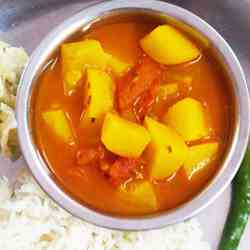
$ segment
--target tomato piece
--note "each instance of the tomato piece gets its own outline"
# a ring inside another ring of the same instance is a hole
[[[155,62],[147,56],[143,56],[139,63],[118,82],[117,94],[118,104],[118,108],[121,113],[126,113],[133,112],[135,116],[138,121],[142,121],[144,117],[149,111],[155,100],[159,86],[161,75],[161,68],[159,64]]]
[[[76,158],[77,164],[81,166],[90,164],[97,160],[98,155],[97,154],[97,150],[93,148],[86,148],[78,150],[77,155],[76,153]]]
[[[103,145],[98,145],[100,146],[96,147],[83,148],[77,151],[76,156],[76,161],[78,165],[82,166],[100,162],[102,161],[102,162],[108,157],[109,153],[104,147]]]
[[[87,166],[97,166],[107,179],[109,179],[111,183],[115,186],[117,186],[121,184],[129,179],[133,177],[137,178],[139,175],[141,178],[141,167],[143,167],[143,163],[142,159],[138,158],[139,159],[130,158],[118,157],[113,154],[107,150],[105,148],[102,144],[97,147],[89,148],[83,148],[79,150],[76,155],[76,160],[78,165],[82,167]]]
[[[151,86],[151,88],[147,91],[146,91],[139,97],[137,102],[136,103],[133,108],[136,116],[136,119],[139,121],[143,121],[145,116],[148,114],[152,107],[155,102],[155,98],[156,98],[159,85],[157,84],[155,84]]]
[[[125,158],[121,158],[121,157],[115,161],[111,167],[109,171],[109,175],[111,183],[116,186],[117,186],[129,179],[134,175],[136,171],[141,165],[142,164],[140,159]]]

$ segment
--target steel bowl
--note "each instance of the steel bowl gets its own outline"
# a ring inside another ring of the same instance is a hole
[[[47,194],[60,205],[72,214],[84,220],[97,225],[113,229],[130,230],[142,230],[159,228],[171,224],[183,221],[194,216],[216,199],[225,189],[228,186],[238,170],[246,149],[248,141],[250,120],[249,117],[250,111],[248,90],[244,74],[239,62],[233,51],[227,43],[210,25],[200,18],[192,13],[184,9],[168,3],[150,0],[150,1],[143,0],[139,1],[129,0],[118,0],[114,1],[106,1],[83,10],[64,22],[47,35],[33,53],[25,70],[22,76],[17,96],[17,106],[16,111],[17,115],[19,140],[23,154],[32,173],[37,181]],[[128,13],[142,13],[156,15],[170,20],[180,22],[198,31],[209,40],[221,63],[230,78],[231,85],[235,103],[235,122],[233,132],[225,158],[220,169],[216,175],[202,191],[190,201],[174,209],[156,214],[152,215],[132,217],[122,217],[105,214],[94,210],[80,203],[71,197],[58,186],[46,164],[41,156],[37,147],[34,141],[30,115],[31,105],[31,96],[37,82],[36,80],[48,61],[50,57],[60,44],[77,31],[87,29],[92,23],[97,21],[106,16],[114,16],[125,12]]]

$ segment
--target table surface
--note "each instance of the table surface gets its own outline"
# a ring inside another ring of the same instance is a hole
[[[46,0],[0,0],[0,39],[8,42],[14,45],[24,47],[30,54],[44,36],[55,26],[78,11],[90,5],[101,1],[93,0]],[[249,86],[250,87],[250,17],[250,0],[242,0],[238,1],[232,0],[173,0],[168,2],[181,6],[193,12],[205,20],[221,33],[231,46],[239,58],[245,72]],[[217,249],[218,244],[230,204],[231,189],[229,187],[216,201],[202,212],[198,217],[204,229],[205,237],[210,243],[213,250]],[[0,176],[5,175],[9,177],[14,178],[17,171],[23,163],[22,158],[14,164],[4,159],[0,159]],[[250,237],[250,221],[242,239],[239,250],[248,250],[247,241]]]

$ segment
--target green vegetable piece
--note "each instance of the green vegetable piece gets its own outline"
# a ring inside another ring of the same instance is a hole
[[[237,250],[242,235],[247,224],[250,212],[250,145],[248,145],[247,151],[244,159],[241,165],[241,167],[233,182],[233,198],[230,212],[227,219],[222,238],[220,243],[219,250]]]
[[[71,127],[70,128],[70,124],[63,110],[50,110],[43,113],[42,112],[42,116],[45,122],[50,128],[54,133],[57,136],[62,140],[67,143],[72,144],[74,141],[74,139]]]

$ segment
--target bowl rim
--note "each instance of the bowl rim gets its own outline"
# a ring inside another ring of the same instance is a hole
[[[107,228],[123,230],[143,230],[154,229],[186,220],[197,214],[217,198],[225,189],[229,184],[235,175],[243,158],[248,142],[250,127],[250,105],[247,85],[244,73],[238,60],[234,53],[228,44],[218,32],[203,20],[191,12],[180,7],[169,3],[152,0],[133,1],[135,0],[114,0],[100,3],[84,9],[62,23],[50,32],[42,41],[32,54],[28,63],[22,75],[17,93],[16,114],[18,126],[18,136],[22,152],[31,172],[42,189],[58,204],[72,214],[90,223]],[[237,98],[236,103],[238,109],[238,113],[233,141],[223,165],[217,174],[206,188],[188,202],[172,210],[154,215],[135,217],[121,217],[105,214],[91,209],[77,202],[59,187],[52,179],[46,164],[41,157],[33,142],[29,121],[31,89],[37,73],[52,51],[63,40],[80,28],[87,29],[89,23],[97,19],[105,14],[124,9],[129,10],[135,9],[145,11],[149,11],[158,12],[181,21],[194,28],[206,36],[216,48],[223,57],[224,62],[226,63],[235,82],[235,94]]]

